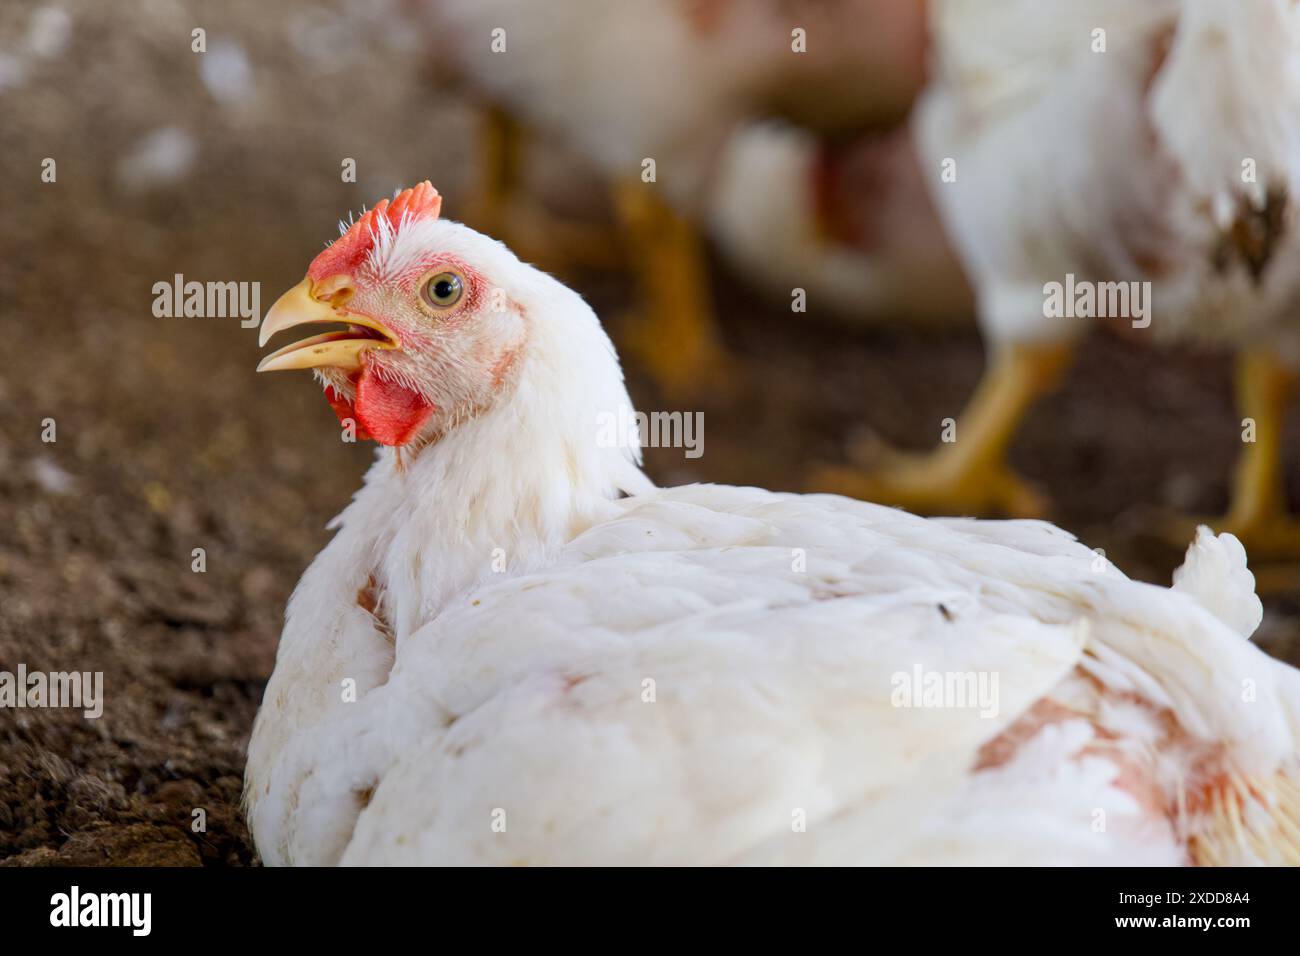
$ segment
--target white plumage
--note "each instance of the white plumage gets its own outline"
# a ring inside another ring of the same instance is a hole
[[[1294,303],[1300,295],[1300,240],[1292,229],[1279,236],[1257,281],[1242,258],[1217,254],[1233,221],[1265,206],[1270,189],[1294,197],[1300,186],[1300,14],[1287,0],[1227,4],[1209,0],[1086,0],[937,0],[932,7],[935,79],[918,106],[917,134],[935,183],[934,193],[976,286],[981,323],[992,344],[1071,340],[1096,319],[1044,316],[1044,284],[1074,273],[1080,281],[1152,281],[1152,333],[1161,338],[1186,338],[1270,347],[1299,358]],[[956,181],[937,182],[945,158],[956,161]],[[1121,329],[1127,316],[1106,319]]]
[[[719,152],[735,130],[761,116],[792,112],[811,126],[852,130],[872,121],[904,115],[921,81],[923,20],[919,4],[894,0],[843,0],[835,4],[782,0],[745,5],[709,3],[613,4],[598,0],[522,4],[505,0],[441,0],[425,4],[439,62],[449,64],[481,93],[581,155],[606,176],[640,177],[644,158],[656,159],[658,180],[675,203],[694,213],[704,208]],[[804,32],[806,52],[794,53],[794,29]]]
[[[740,129],[726,144],[718,159],[706,215],[709,234],[725,258],[749,283],[777,301],[788,302],[793,288],[804,290],[812,307],[860,324],[901,323],[940,327],[968,321],[971,310],[970,292],[919,175],[907,129],[869,142],[886,168],[878,194],[858,195],[855,210],[868,216],[874,227],[868,241],[853,243],[830,239],[818,219],[815,183],[818,145],[812,134],[789,125],[754,123]]]
[[[530,863],[1137,863],[1297,861],[1299,675],[1247,642],[1262,613],[1241,550],[1231,538],[1198,537],[1174,590],[1133,582],[1066,533],[1045,523],[929,519],[842,498],[704,485],[658,490],[638,470],[639,450],[598,441],[600,416],[628,406],[617,360],[596,316],[572,291],[521,263],[502,246],[456,223],[424,221],[382,238],[388,262],[447,255],[491,280],[527,333],[516,376],[492,399],[404,459],[385,448],[291,599],[277,660],[250,743],[245,800],[261,858],[269,864]],[[929,674],[997,682],[995,697],[924,699]],[[910,707],[905,675],[922,675]]]

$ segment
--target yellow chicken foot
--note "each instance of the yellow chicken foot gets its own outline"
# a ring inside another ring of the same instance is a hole
[[[616,184],[614,200],[627,241],[631,265],[637,275],[639,300],[634,320],[629,322],[625,342],[670,398],[688,397],[726,384],[732,368],[717,338],[703,244],[695,229],[657,194],[657,185],[631,178]]]
[[[1040,517],[1047,512],[1048,500],[1012,472],[1005,457],[1018,424],[1033,402],[1052,388],[1067,364],[1073,347],[1067,344],[1017,345],[1004,347],[995,357],[967,407],[953,428],[953,440],[922,457],[892,453],[875,472],[845,467],[823,467],[810,474],[808,490],[834,492],[924,513],[973,514],[995,513],[1019,517]]]
[[[1228,513],[1222,519],[1205,521],[1215,530],[1231,532],[1241,540],[1251,558],[1279,559],[1300,557],[1300,523],[1288,510],[1285,491],[1282,433],[1286,407],[1296,381],[1296,374],[1282,365],[1274,355],[1261,349],[1241,352],[1237,360],[1236,385],[1238,407],[1243,419],[1243,450],[1234,475]],[[1193,522],[1184,522],[1183,532]]]

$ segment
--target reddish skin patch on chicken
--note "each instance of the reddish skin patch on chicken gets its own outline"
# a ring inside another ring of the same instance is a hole
[[[1163,729],[1158,747],[1179,748],[1194,752],[1183,790],[1175,797],[1168,797],[1157,780],[1154,763],[1120,747],[1117,733],[1100,725],[1092,713],[1076,711],[1052,699],[1041,699],[996,738],[983,745],[973,770],[977,772],[1005,765],[1027,741],[1048,725],[1072,719],[1087,719],[1093,726],[1097,738],[1081,750],[1078,756],[1101,756],[1112,762],[1118,770],[1113,785],[1133,797],[1148,821],[1166,821],[1174,833],[1180,832],[1190,818],[1219,816],[1218,824],[1211,820],[1208,831],[1188,834],[1189,862],[1201,863],[1205,841],[1215,842],[1216,827],[1223,828],[1222,818],[1239,821],[1245,817],[1248,800],[1267,805],[1270,798],[1257,782],[1223,770],[1224,757],[1221,747],[1196,747],[1169,712],[1160,710],[1135,695],[1104,688],[1088,675],[1080,675],[1111,701],[1123,700],[1151,709]]]
[[[494,390],[501,388],[507,377],[514,367],[522,348],[517,348],[506,351],[492,368],[492,386]]]
[[[374,573],[368,576],[367,583],[357,591],[357,605],[372,615],[376,613],[379,603],[379,589]]]
[[[593,675],[582,674],[578,675],[565,675],[562,692],[567,694],[575,688],[589,679]]]
[[[1089,715],[1074,711],[1053,700],[1045,698],[1037,702],[998,737],[988,742],[981,748],[975,768],[976,772],[1001,766],[1010,761],[1021,747],[1045,727],[1072,719],[1086,719],[1092,724],[1098,739],[1081,750],[1079,756],[1101,756],[1111,761],[1119,770],[1113,786],[1131,795],[1147,815],[1153,818],[1172,817],[1172,812],[1153,776],[1151,768],[1138,763],[1130,756],[1109,743],[1115,739],[1114,735],[1098,725]]]

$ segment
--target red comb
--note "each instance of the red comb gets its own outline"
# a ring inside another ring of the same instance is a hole
[[[373,244],[373,239],[379,217],[383,216],[393,228],[398,227],[404,217],[409,221],[439,218],[442,198],[428,180],[413,187],[403,190],[391,202],[383,198],[353,223],[340,238],[317,256],[308,269],[308,275],[316,280],[330,275],[351,272],[360,263]]]

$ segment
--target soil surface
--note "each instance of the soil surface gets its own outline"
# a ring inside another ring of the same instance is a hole
[[[257,334],[234,318],[156,318],[153,285],[173,278],[261,282],[261,309],[297,280],[340,216],[407,183],[432,178],[454,219],[473,175],[473,105],[437,83],[422,41],[364,5],[238,0],[218,5],[158,0],[137,5],[70,5],[67,23],[31,1],[0,6],[0,320],[10,347],[0,381],[0,669],[103,671],[106,703],[99,720],[68,710],[0,710],[0,862],[12,865],[89,864],[246,865],[257,861],[238,807],[246,742],[274,657],[284,604],[300,573],[329,537],[324,526],[356,489],[373,449],[340,442],[335,418],[306,376],[255,376]],[[982,370],[982,347],[973,327],[959,323],[948,335],[856,330],[764,300],[717,262],[713,289],[739,380],[705,400],[705,455],[690,461],[678,450],[650,450],[647,467],[660,483],[706,480],[799,490],[810,462],[839,460],[865,435],[920,449],[963,404]],[[1238,438],[1227,355],[1151,349],[1099,335],[1083,347],[1062,389],[1033,409],[1014,448],[1014,464],[1054,497],[1055,519],[1135,576],[1164,583],[1181,556],[1151,531],[1164,513],[1221,511]],[[1273,654],[1300,664],[1300,570],[1280,566],[1260,572],[1272,592],[1258,642]],[[606,317],[624,314],[632,299],[626,276],[599,272],[571,280]],[[628,369],[633,397],[642,408],[670,408],[636,365]],[[586,182],[572,157],[541,155],[561,174]],[[206,28],[209,65],[191,50],[191,30]],[[341,182],[343,159],[356,159],[358,182]],[[57,181],[41,181],[44,159],[56,160]]]

